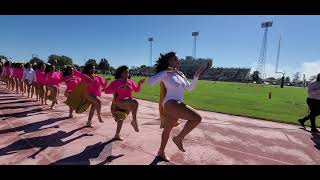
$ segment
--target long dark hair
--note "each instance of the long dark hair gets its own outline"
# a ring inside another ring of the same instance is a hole
[[[11,62],[10,61],[6,61],[5,64],[5,66],[11,65]]]
[[[165,54],[163,55],[164,54],[160,54],[160,56],[155,65],[156,67],[156,73],[166,70],[169,66],[169,59],[172,57],[176,56],[176,53],[174,52],[170,52]]]
[[[73,69],[71,66],[68,66],[63,69],[63,74],[61,74],[65,77],[70,75],[69,72],[70,70],[74,70]]]
[[[47,65],[45,69],[45,74],[47,74],[52,71],[50,70],[53,70],[53,65],[49,64],[51,65]]]
[[[45,63],[41,62],[37,64],[37,69],[40,69],[42,65],[45,65],[43,64]]]
[[[29,63],[27,63],[23,66],[27,69],[29,65],[30,68],[31,64],[32,63],[27,62]]]
[[[88,75],[90,69],[93,69],[94,65],[92,64],[86,64],[83,70],[83,73],[87,75]]]
[[[129,69],[127,66],[123,65],[124,66],[121,66],[117,68],[114,77],[115,75],[115,79],[120,79],[121,77],[122,72]],[[130,78],[130,74],[128,78],[129,80]]]
[[[15,68],[20,68],[21,64],[22,63],[15,63],[15,67],[14,65]]]
[[[39,66],[38,64],[33,64],[32,68],[34,69],[32,70],[36,70],[40,67]]]

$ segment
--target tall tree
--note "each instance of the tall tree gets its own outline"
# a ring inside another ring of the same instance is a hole
[[[0,55],[0,60],[3,59],[7,60],[7,57],[3,55]]]
[[[60,58],[60,56],[53,54],[49,56],[48,57],[48,62],[49,64],[56,65],[56,64]]]
[[[259,71],[254,71],[252,75],[252,80],[257,82],[260,81],[261,77],[260,79],[259,73],[260,75]]]
[[[76,64],[73,64],[74,67],[78,70],[80,70],[80,66]]]
[[[301,78],[300,73],[301,72],[296,72],[293,76],[293,82],[295,83],[299,82]]]
[[[89,59],[88,62],[87,60],[85,64],[87,65],[88,64],[93,64],[96,68],[97,66],[97,64],[95,59]]]
[[[103,58],[100,60],[99,66],[98,64],[98,69],[104,71],[108,71],[110,67],[110,66],[107,59]]]
[[[41,59],[37,57],[33,57],[32,59],[31,57],[30,63],[32,64],[37,63],[35,64],[43,63],[43,59],[42,61]]]
[[[73,64],[73,62],[72,58],[68,57],[69,56],[62,55],[60,61],[58,59],[58,66],[71,65]]]
[[[57,55],[53,54],[49,56],[48,59],[48,63],[58,66],[72,65],[73,63],[72,59],[70,57],[62,55],[62,56]]]
[[[288,75],[285,79],[285,82],[288,83],[290,82],[290,77]]]

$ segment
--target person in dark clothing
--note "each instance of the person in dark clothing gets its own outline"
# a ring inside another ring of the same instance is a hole
[[[319,132],[316,127],[316,117],[320,115],[320,72],[317,76],[317,79],[309,84],[308,89],[308,94],[307,103],[309,107],[309,111],[310,111],[309,115],[303,118],[298,120],[301,125],[302,125],[304,129],[305,127],[304,123],[308,120],[310,119],[311,125],[311,132],[318,133],[320,133]]]

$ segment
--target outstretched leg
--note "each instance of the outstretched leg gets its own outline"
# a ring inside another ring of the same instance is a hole
[[[183,140],[187,134],[188,134],[200,123],[202,119],[200,115],[191,107],[183,103],[180,103],[174,100],[171,100],[167,101],[164,107],[165,112],[167,117],[166,121],[170,121],[170,127],[168,124],[167,127],[171,128],[170,131],[177,122],[178,119],[183,119],[188,120],[187,122],[180,133],[172,139],[173,141],[181,151],[185,152],[183,145]],[[159,149],[162,151],[160,152],[164,152],[164,146],[163,149]],[[173,123],[172,119],[173,120],[175,121]]]
[[[121,109],[128,110],[126,111],[131,111],[132,113],[133,121],[132,119],[131,124],[136,132],[139,132],[138,124],[137,120],[137,116],[138,104],[137,100],[131,99],[123,99],[125,100],[121,100],[116,103],[117,107]]]
[[[100,123],[101,123],[105,122],[102,120],[101,113],[101,99],[98,97],[89,95],[86,97],[89,102],[93,104],[91,105],[94,105],[94,109],[95,108],[97,112],[97,116]]]

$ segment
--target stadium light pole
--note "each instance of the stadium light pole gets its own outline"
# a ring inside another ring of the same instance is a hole
[[[258,63],[258,67],[257,69],[262,76],[263,80],[265,77],[265,64],[266,60],[267,46],[267,40],[268,28],[272,27],[273,23],[273,21],[269,21],[267,22],[263,22],[260,27],[265,29],[263,37],[262,44],[261,48],[260,55]]]
[[[304,89],[306,86],[306,77],[304,73],[303,75],[303,83]]]
[[[152,67],[152,44],[154,40],[153,37],[149,37],[151,38],[148,38],[149,43],[150,41],[150,47],[149,54],[150,58],[149,56],[150,60],[150,67]]]
[[[278,69],[279,60],[280,54],[281,40],[281,33],[280,35],[278,47],[277,57],[275,71],[276,74],[280,74],[279,73],[283,75],[281,79],[281,83],[280,87],[283,88],[284,86],[285,72],[286,71],[282,72],[279,72]]]
[[[194,37],[193,52],[193,58],[195,61],[196,55],[196,44],[197,36],[199,36],[199,31],[195,32],[192,32],[192,36]]]

